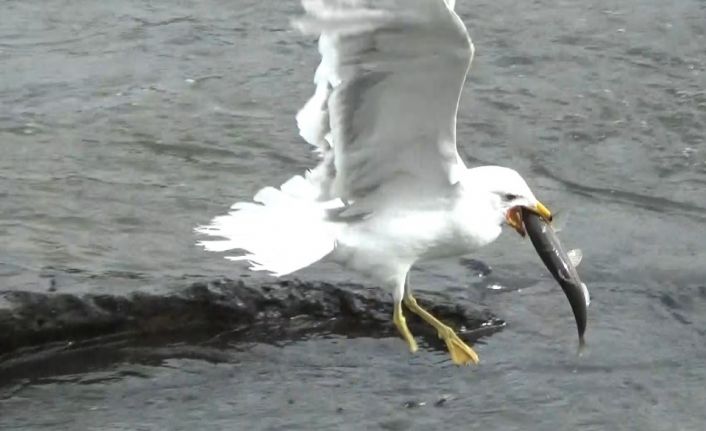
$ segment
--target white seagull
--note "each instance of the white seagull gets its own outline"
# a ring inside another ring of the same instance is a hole
[[[322,159],[314,169],[293,177],[277,188],[265,187],[254,196],[254,202],[237,202],[228,214],[214,218],[209,225],[197,227],[195,231],[220,238],[199,243],[210,251],[242,250],[246,253],[226,258],[251,262],[251,269],[267,271],[280,277],[322,260],[333,261],[364,274],[391,291],[394,299],[393,321],[412,352],[418,347],[406,324],[402,304],[437,330],[456,364],[478,363],[478,355],[449,328],[417,304],[407,280],[410,269],[417,262],[468,254],[495,240],[506,223],[525,236],[520,211],[526,207],[550,222],[552,213],[538,201],[523,178],[513,169],[496,166],[467,167],[458,154],[456,142],[456,118],[460,94],[475,51],[465,26],[454,10],[455,0],[302,0],[305,14],[293,23],[302,33],[317,35],[321,62],[315,72],[315,93],[296,116],[301,137],[314,147]]]

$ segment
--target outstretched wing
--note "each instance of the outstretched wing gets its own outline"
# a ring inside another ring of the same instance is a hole
[[[453,10],[454,0],[302,0],[306,14],[294,23],[304,33],[318,35],[321,60],[315,75],[316,92],[298,114],[297,119],[302,137],[321,151],[322,161],[309,175],[309,179],[319,187],[321,200],[340,198],[351,204],[367,200],[384,201],[388,204],[427,192],[438,194],[440,188],[448,189],[465,169],[456,149],[456,116],[461,90],[473,56],[473,46],[463,23]]]

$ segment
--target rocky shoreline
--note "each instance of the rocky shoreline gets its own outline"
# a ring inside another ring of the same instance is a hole
[[[144,335],[167,334],[196,330],[218,332],[238,328],[245,338],[250,329],[286,338],[296,331],[333,332],[342,334],[388,336],[395,333],[391,322],[392,308],[391,297],[380,289],[349,283],[306,282],[290,280],[254,285],[247,284],[242,280],[219,279],[193,282],[180,289],[157,293],[135,292],[125,295],[60,293],[56,292],[0,291],[0,362],[26,349],[50,343],[63,342],[67,343],[117,334]],[[461,308],[449,296],[419,292],[419,300],[432,312],[462,331],[466,338],[473,339],[498,330],[504,324],[487,310]],[[435,337],[428,327],[411,316],[410,325],[423,336]]]

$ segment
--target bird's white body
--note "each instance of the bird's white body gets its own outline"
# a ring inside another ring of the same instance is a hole
[[[468,254],[494,241],[501,233],[507,204],[503,203],[494,189],[511,190],[516,194],[533,196],[518,174],[510,169],[496,166],[486,166],[463,170],[457,183],[434,195],[424,195],[367,213],[346,215],[346,207],[339,198],[323,202],[316,199],[316,191],[305,178],[297,175],[277,189],[268,187],[260,191],[253,199],[259,203],[236,203],[231,214],[216,217],[209,226],[198,227],[198,232],[223,237],[227,239],[200,242],[210,251],[224,251],[232,249],[246,249],[250,254],[226,257],[231,260],[246,260],[251,262],[253,270],[264,270],[278,276],[285,275],[324,259],[335,262],[365,275],[390,288],[396,296],[402,295],[401,287],[410,268],[418,262]]]
[[[464,188],[462,183],[445,196],[439,196],[423,201],[413,201],[406,207],[389,209],[379,214],[373,214],[368,218],[356,223],[342,225],[337,238],[337,244],[331,259],[359,272],[367,274],[375,279],[395,285],[399,283],[399,277],[404,277],[413,264],[419,262],[468,254],[495,240],[501,232],[501,220],[495,212],[478,210],[473,188]]]
[[[294,23],[302,32],[317,35],[322,58],[314,79],[317,90],[296,116],[301,135],[322,158],[317,167],[302,176],[295,176],[278,188],[267,187],[257,193],[252,202],[236,203],[229,214],[215,218],[210,225],[198,227],[197,232],[222,238],[200,242],[209,251],[243,250],[247,252],[228,259],[249,261],[253,270],[264,270],[276,275],[288,274],[326,258],[369,276],[392,292],[395,300],[395,322],[413,351],[416,347],[401,315],[401,301],[438,329],[457,362],[477,361],[475,354],[450,330],[417,305],[406,284],[407,271],[418,261],[468,254],[496,239],[511,207],[534,207],[538,202],[523,179],[512,169],[490,166],[467,169],[456,149],[456,116],[461,91],[473,57],[473,46],[463,23],[455,12],[453,0],[380,0],[373,5],[366,0],[302,0],[306,14]]]
[[[449,0],[387,0],[372,8],[362,0],[303,0],[307,14],[295,24],[302,32],[318,34],[322,60],[315,74],[316,92],[296,116],[301,135],[322,155],[320,165],[303,176],[297,175],[278,188],[266,187],[254,196],[255,203],[237,202],[229,214],[215,218],[210,225],[199,227],[197,231],[225,239],[200,242],[210,251],[245,250],[249,253],[228,259],[249,261],[254,269],[282,276],[326,258],[365,274],[390,288],[399,297],[407,273],[414,262],[467,254],[497,239],[510,205],[532,205],[536,200],[526,183],[514,170],[495,166],[467,169],[457,152],[455,140],[456,111],[462,87],[473,56],[473,44]],[[518,197],[514,202],[502,202],[504,192]]]

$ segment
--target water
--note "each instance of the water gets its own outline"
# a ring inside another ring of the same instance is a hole
[[[537,195],[554,210],[571,212],[561,238],[567,246],[583,248],[582,277],[592,290],[587,352],[578,359],[570,308],[527,242],[510,233],[477,256],[495,270],[481,283],[466,267],[453,261],[425,266],[414,274],[419,290],[465,290],[468,304],[486,306],[509,324],[477,347],[483,364],[474,368],[451,367],[444,352],[426,348],[411,357],[397,338],[348,338],[324,334],[283,343],[229,343],[208,350],[191,338],[151,346],[117,345],[101,355],[91,350],[32,378],[1,389],[0,424],[3,429],[441,429],[607,429],[702,430],[706,415],[706,161],[706,3],[700,0],[599,2],[486,1],[457,2],[478,51],[461,106],[458,140],[468,164],[497,163],[515,167],[528,178]],[[71,2],[52,0],[41,3],[6,1],[0,23],[0,287],[44,291],[51,275],[59,292],[116,292],[167,286],[188,275],[236,277],[242,269],[194,247],[190,229],[267,184],[277,184],[315,164],[315,157],[296,135],[293,114],[311,93],[311,74],[318,60],[311,40],[293,34],[287,18],[299,10],[296,2]],[[337,269],[318,265],[300,276],[315,279],[357,279]]]

